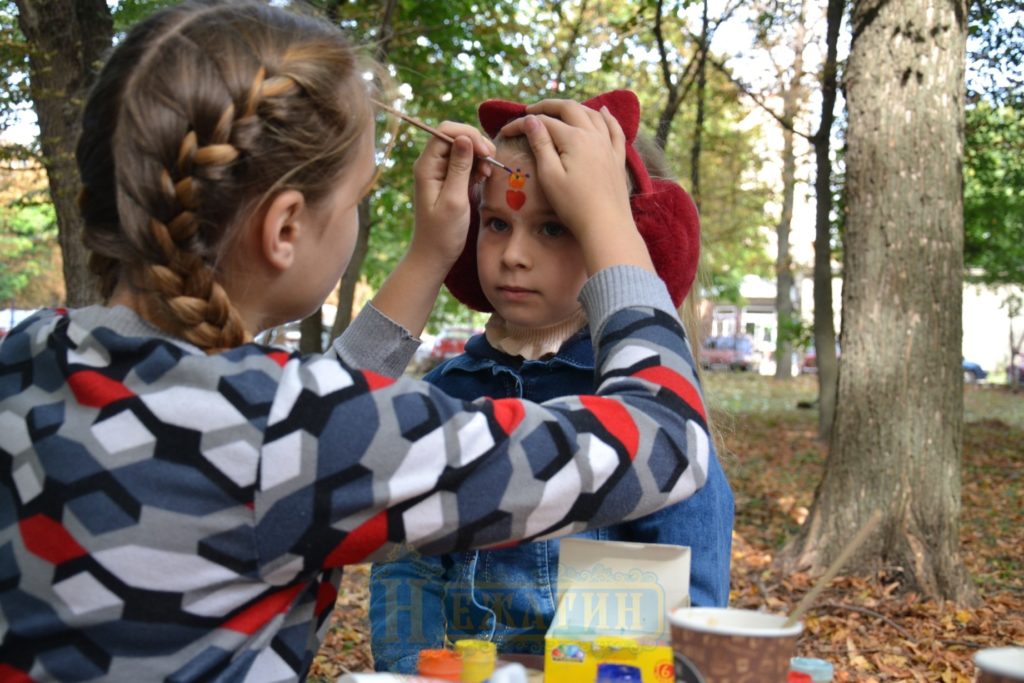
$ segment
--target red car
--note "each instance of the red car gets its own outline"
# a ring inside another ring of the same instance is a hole
[[[800,365],[801,373],[817,373],[816,350],[812,344],[806,351]],[[840,349],[838,343],[836,345],[836,357],[840,357]]]
[[[755,371],[759,369],[761,358],[760,353],[754,347],[753,339],[749,335],[711,336],[705,340],[700,356],[701,366],[709,370],[719,368],[744,371]]]
[[[449,327],[443,329],[436,338],[430,353],[431,360],[439,362],[463,353],[467,340],[482,330],[470,327]]]

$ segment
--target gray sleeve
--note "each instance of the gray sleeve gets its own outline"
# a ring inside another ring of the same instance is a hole
[[[402,326],[389,318],[372,305],[368,303],[340,336],[335,339],[332,346],[334,351],[340,358],[353,367],[369,370],[390,377],[398,377],[403,373],[417,348],[421,342]]]
[[[333,349],[345,362],[357,368],[366,369],[391,377],[398,377],[403,373],[420,342],[403,327],[386,316],[371,304],[367,304],[349,326],[333,343]],[[581,291],[579,298],[587,313],[594,339],[598,339],[608,318],[617,311],[633,306],[652,306],[676,316],[676,310],[664,284],[655,274],[635,266],[615,266],[601,271],[589,279]]]
[[[645,269],[635,266],[622,265],[603,269],[587,280],[578,297],[587,314],[595,346],[609,317],[617,311],[634,306],[644,306],[656,308],[674,316],[678,314],[664,283],[657,275]]]

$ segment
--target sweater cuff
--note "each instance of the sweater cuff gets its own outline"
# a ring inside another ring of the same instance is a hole
[[[355,368],[369,370],[388,377],[397,378],[404,372],[421,341],[410,334],[408,330],[385,315],[368,302],[346,329],[333,343],[333,349],[343,361]]]
[[[589,278],[580,292],[579,299],[586,311],[591,324],[591,331],[595,339],[599,338],[604,325],[612,314],[625,308],[636,307],[652,307],[678,317],[678,312],[673,304],[664,282],[655,274],[637,266],[621,265],[604,269]]]

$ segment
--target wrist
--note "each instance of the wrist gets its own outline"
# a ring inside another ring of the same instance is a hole
[[[445,278],[459,256],[449,257],[444,252],[436,249],[418,248],[413,243],[396,266],[396,270],[400,269],[414,275],[426,287],[434,287],[439,290]]]
[[[594,228],[579,238],[588,272],[591,276],[603,269],[620,265],[632,265],[656,272],[646,244],[636,228],[631,216],[616,222],[604,220],[594,224]]]

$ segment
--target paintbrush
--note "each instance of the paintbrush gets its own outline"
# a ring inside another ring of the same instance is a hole
[[[454,143],[454,139],[450,136],[418,119],[402,112],[376,100],[372,100],[375,105],[409,123],[416,127],[421,129],[450,144]],[[491,156],[475,155],[480,159],[505,170],[511,174],[513,170],[498,160]]]

